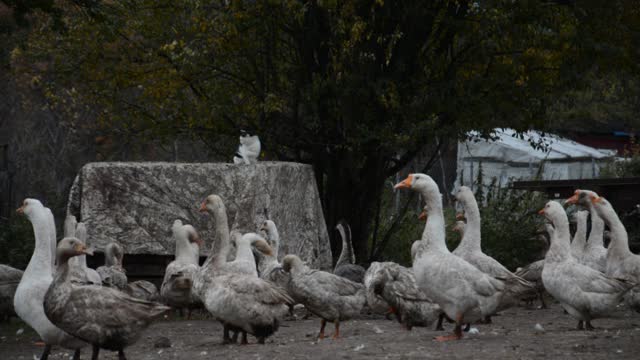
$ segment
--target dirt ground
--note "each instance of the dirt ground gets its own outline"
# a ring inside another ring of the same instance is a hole
[[[251,336],[249,345],[221,345],[221,326],[213,320],[166,320],[155,323],[144,333],[140,341],[125,351],[129,359],[282,359],[449,359],[533,359],[537,358],[556,359],[640,359],[640,315],[623,309],[617,312],[613,318],[594,320],[595,331],[574,331],[576,322],[562,311],[557,304],[548,309],[512,308],[495,317],[491,325],[473,325],[480,333],[466,335],[462,341],[443,343],[434,342],[433,337],[442,333],[429,328],[414,328],[411,332],[401,328],[397,322],[374,316],[366,316],[344,323],[341,327],[342,338],[338,340],[327,339],[320,341],[315,340],[319,326],[319,319],[285,321],[278,332],[267,340],[267,345],[258,345]],[[0,324],[0,359],[33,359],[41,354],[42,347],[34,344],[39,338],[33,331],[16,320],[9,324]],[[49,359],[70,359],[72,352],[56,348]],[[162,336],[169,338],[172,346],[162,348],[155,345]],[[116,353],[102,351],[100,359],[117,359]],[[87,347],[83,352],[83,358],[90,358],[90,351]],[[540,324],[544,330],[536,330],[536,324]],[[25,330],[21,335],[15,333],[20,329]],[[328,335],[334,330],[328,325]]]

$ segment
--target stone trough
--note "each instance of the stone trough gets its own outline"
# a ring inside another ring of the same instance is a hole
[[[128,255],[153,255],[170,256],[174,254],[174,242],[171,235],[171,225],[176,218],[191,224],[198,230],[206,244],[202,257],[209,253],[214,234],[212,220],[209,216],[198,212],[199,205],[208,194],[219,194],[225,202],[230,227],[245,232],[256,231],[264,219],[269,218],[277,224],[281,239],[279,252],[282,256],[288,253],[297,254],[313,268],[330,269],[332,262],[329,240],[312,167],[304,164],[283,162],[263,162],[253,165],[239,165],[220,163],[103,162],[86,164],[80,171],[74,182],[69,197],[68,212],[87,224],[89,244],[100,252],[110,242],[120,242]]]

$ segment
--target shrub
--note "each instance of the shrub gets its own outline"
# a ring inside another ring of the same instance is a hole
[[[479,201],[482,223],[482,248],[485,253],[493,257],[508,268],[512,270],[542,258],[547,244],[540,241],[538,235],[541,230],[544,219],[536,212],[544,206],[546,199],[543,194],[500,188],[493,184],[483,189],[484,203]],[[404,193],[405,202],[397,207],[401,216],[383,248],[374,260],[381,261],[393,261],[405,266],[411,266],[411,258],[410,251],[413,241],[420,239],[425,223],[417,219],[422,207],[419,196],[412,196]],[[374,242],[376,246],[380,246],[381,239],[394,224],[396,208],[394,191],[388,186],[383,194],[379,217],[378,239]],[[445,207],[444,212],[446,228],[446,239],[448,248],[453,251],[460,242],[460,235],[452,230],[455,220],[455,207]],[[407,206],[407,211],[402,213],[403,206]],[[375,245],[372,237],[369,245]]]
[[[20,269],[25,269],[33,252],[35,243],[34,239],[33,230],[30,222],[25,217],[14,215],[10,219],[0,221],[0,263],[8,265]]]
[[[481,229],[482,235],[482,248],[484,252],[494,258],[512,271],[519,267],[530,263],[543,257],[546,244],[540,241],[538,234],[543,228],[544,218],[536,213],[544,206],[547,200],[544,195],[536,192],[518,191],[512,189],[495,187],[495,181],[486,192],[486,203],[480,206],[482,221]]]

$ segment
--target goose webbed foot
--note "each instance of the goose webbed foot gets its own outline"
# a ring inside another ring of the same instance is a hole
[[[324,332],[326,324],[326,320],[322,319],[321,321],[321,325],[320,332],[319,331],[318,339],[324,339],[325,335]]]
[[[236,342],[237,344],[239,333],[239,331],[235,330],[234,331],[233,336],[232,336],[230,341],[235,344]]]
[[[547,309],[547,306],[544,300],[544,295],[541,291],[539,294],[539,299],[541,304],[541,308],[543,309]]]
[[[99,346],[95,345],[93,345],[92,356],[92,360],[98,360],[100,350]]]
[[[444,331],[443,325],[444,315],[445,314],[440,314],[438,318],[438,321],[435,328],[435,331]]]
[[[585,326],[586,330],[591,331],[595,330],[595,327],[593,327],[590,321],[585,321]]]
[[[394,313],[393,309],[394,308],[390,307],[389,308],[385,313],[385,319],[388,320],[392,320],[392,316]]]
[[[232,343],[232,340],[229,335],[229,329],[228,325],[224,324],[223,327],[223,345],[224,345]]]
[[[247,345],[248,343],[247,336],[247,332],[243,331],[242,330],[242,335],[240,344],[243,345]]]
[[[47,360],[49,355],[51,351],[51,345],[47,344],[46,344],[40,358],[42,360]]]
[[[453,334],[444,336],[439,336],[435,337],[435,340],[439,342],[449,341],[456,340],[460,340],[462,337],[462,328],[461,323],[456,323],[455,329]]]
[[[578,325],[577,323],[577,328],[575,329],[580,330],[584,330],[584,325],[582,320],[579,320]]]
[[[332,339],[339,339],[340,335],[340,330],[339,328],[340,324],[339,320],[336,320],[335,323],[335,331],[332,337]]]
[[[76,349],[74,352],[74,354],[72,360],[80,360],[81,350],[82,349]]]
[[[119,350],[118,353],[118,360],[126,360],[126,357],[123,350]]]

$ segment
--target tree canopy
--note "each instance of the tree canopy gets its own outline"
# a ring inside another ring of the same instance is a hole
[[[217,151],[231,154],[239,129],[249,129],[260,135],[266,158],[311,163],[314,167],[329,228],[345,217],[352,224],[356,253],[362,262],[365,258],[368,237],[385,179],[401,170],[421,152],[439,151],[441,145],[474,129],[486,137],[494,127],[511,127],[519,130],[547,127],[551,108],[566,91],[585,91],[586,78],[601,77],[612,71],[638,76],[640,9],[630,1],[452,0],[418,1],[361,0],[345,1],[257,0],[198,1],[188,0],[54,1],[51,9],[34,9],[28,15],[31,29],[26,40],[12,52],[12,66],[25,82],[41,89],[68,119],[121,134],[132,134],[140,139],[170,139],[181,133],[203,141]]]

